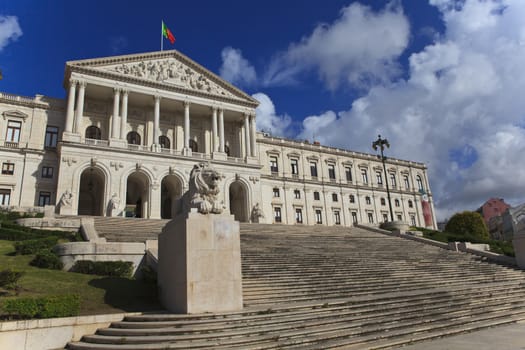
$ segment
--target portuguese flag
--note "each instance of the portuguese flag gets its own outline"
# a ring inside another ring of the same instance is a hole
[[[169,40],[171,44],[174,44],[175,40],[175,38],[172,33],[166,26],[162,20],[162,34],[165,38]]]

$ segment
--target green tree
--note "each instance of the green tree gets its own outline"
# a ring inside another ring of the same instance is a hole
[[[484,221],[482,217],[479,213],[470,211],[464,211],[453,215],[446,225],[445,230],[447,232],[467,237],[472,237],[482,239],[488,239],[489,235],[488,230]]]

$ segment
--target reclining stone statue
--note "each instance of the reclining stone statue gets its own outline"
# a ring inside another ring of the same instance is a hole
[[[201,163],[194,166],[190,174],[189,185],[189,190],[183,195],[184,209],[185,212],[189,212],[191,208],[196,208],[199,213],[206,214],[221,214],[224,208],[223,203],[219,201],[218,196],[220,191],[219,186],[219,181],[224,177],[208,163]]]

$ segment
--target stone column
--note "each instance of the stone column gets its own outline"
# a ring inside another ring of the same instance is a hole
[[[111,138],[116,139],[119,137],[118,124],[118,119],[120,103],[120,89],[116,88],[114,88],[114,96],[113,107],[112,124]]]
[[[154,96],[154,117],[153,144],[153,148],[156,148],[159,143],[160,129],[160,101],[161,97],[159,96]]]
[[[66,118],[65,131],[68,132],[72,132],[73,128],[74,114],[74,109],[76,90],[76,86],[78,82],[75,80],[70,80],[70,86],[68,98],[67,113]]]
[[[247,114],[245,114],[244,117],[244,126],[245,146],[245,156],[247,157],[251,155],[251,148],[250,133],[249,120],[250,116]]]
[[[184,147],[187,151],[189,149],[190,131],[190,125],[189,110],[190,104],[187,100],[184,103]]]
[[[251,151],[251,155],[252,157],[256,157],[256,116],[254,115],[252,115],[250,119],[250,131]]]
[[[77,106],[75,120],[75,133],[80,134],[81,130],[81,120],[83,116],[84,103],[85,93],[86,83],[85,81],[81,81],[80,83],[79,81],[79,91],[77,99]]]
[[[126,90],[122,90],[122,110],[120,132],[120,139],[122,140],[126,140],[126,130],[127,122],[128,102],[128,93],[130,93]]]
[[[219,136],[220,142],[219,151],[224,153],[225,151],[225,144],[224,125],[224,111],[225,110],[221,109],[219,111]]]
[[[217,132],[217,108],[213,106],[212,111],[213,111],[212,118],[212,152],[216,152],[218,151]]]

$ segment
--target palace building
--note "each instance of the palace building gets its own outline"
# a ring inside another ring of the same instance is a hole
[[[375,155],[334,148],[314,143],[277,138],[256,131],[256,100],[177,51],[165,51],[66,62],[64,82],[68,97],[64,100],[37,95],[33,98],[0,93],[0,150],[2,166],[0,177],[0,206],[30,208],[56,204],[58,213],[66,215],[122,216],[152,218],[173,218],[181,209],[181,198],[188,186],[189,175],[194,165],[201,162],[209,162],[224,176],[220,195],[226,208],[241,222],[350,226],[356,223],[377,224],[390,219],[386,187],[388,181],[395,220],[403,220],[414,226],[436,227],[433,203],[425,164],[388,157],[386,178],[379,158]]]

